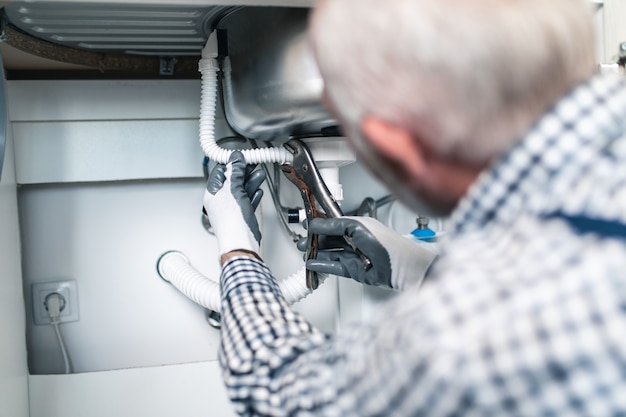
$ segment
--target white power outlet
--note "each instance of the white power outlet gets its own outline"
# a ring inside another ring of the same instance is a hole
[[[45,304],[46,297],[50,294],[55,292],[61,295],[65,300],[65,304],[60,314],[60,322],[71,322],[79,320],[78,298],[77,283],[73,280],[65,281],[38,283],[32,284],[31,288],[34,324],[39,325],[46,325],[51,323]]]

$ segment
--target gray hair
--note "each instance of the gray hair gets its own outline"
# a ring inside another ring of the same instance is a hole
[[[311,32],[313,45],[326,86],[326,93],[347,131],[357,131],[364,116],[375,115],[417,133],[434,152],[468,162],[485,162],[505,151],[563,94],[590,76],[596,67],[594,29],[589,6],[581,0],[324,0],[314,15]]]

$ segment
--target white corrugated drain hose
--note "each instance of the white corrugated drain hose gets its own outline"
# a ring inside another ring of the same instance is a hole
[[[199,62],[199,71],[201,75],[201,93],[199,139],[201,147],[208,158],[222,164],[226,164],[233,150],[221,148],[216,142],[215,133],[216,106],[218,94],[218,73],[220,69],[217,60],[218,53],[216,32],[212,32],[202,52],[202,58]],[[291,153],[283,147],[275,147],[273,148],[249,149],[241,150],[248,164],[269,163],[278,163],[282,164],[292,162],[293,158]]]
[[[199,135],[200,144],[205,154],[209,159],[223,164],[227,163],[233,150],[221,148],[217,143],[215,135],[215,123],[218,93],[218,73],[220,69],[217,60],[218,52],[216,31],[210,35],[202,52],[202,58],[199,62],[199,71],[201,75],[201,93]],[[161,277],[173,285],[190,299],[202,306],[216,312],[220,311],[220,295],[219,284],[214,280],[209,279],[196,270],[182,253],[174,251],[163,254],[156,265]],[[290,163],[294,160],[292,154],[284,147],[249,149],[241,150],[248,164],[269,163]],[[300,270],[279,283],[281,291],[290,304],[305,298],[312,291],[306,287],[306,270],[304,265]],[[320,283],[325,279],[326,275],[320,274]]]
[[[203,275],[192,266],[185,255],[177,251],[170,251],[163,254],[157,262],[157,269],[160,276],[175,287],[187,297],[198,304],[213,311],[220,312],[221,308],[220,290],[218,282]],[[281,292],[289,304],[299,301],[312,293],[311,289],[307,288],[305,276],[307,268],[303,267],[279,283]],[[319,274],[320,283],[326,279],[327,275]]]

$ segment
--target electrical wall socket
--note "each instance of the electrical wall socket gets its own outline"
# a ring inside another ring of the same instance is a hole
[[[45,300],[48,295],[55,292],[60,294],[65,300],[65,305],[60,314],[60,323],[78,321],[79,318],[77,282],[73,280],[65,281],[37,283],[31,284],[31,289],[34,323],[37,325],[47,325],[51,323],[45,304]]]

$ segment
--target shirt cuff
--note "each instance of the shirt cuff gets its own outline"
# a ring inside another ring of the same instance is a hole
[[[254,258],[243,256],[239,256],[231,259],[223,266],[221,277],[221,286],[222,298],[226,297],[231,290],[243,285],[253,285],[261,287],[265,287],[273,292],[280,292],[278,284],[268,267],[262,262]]]

